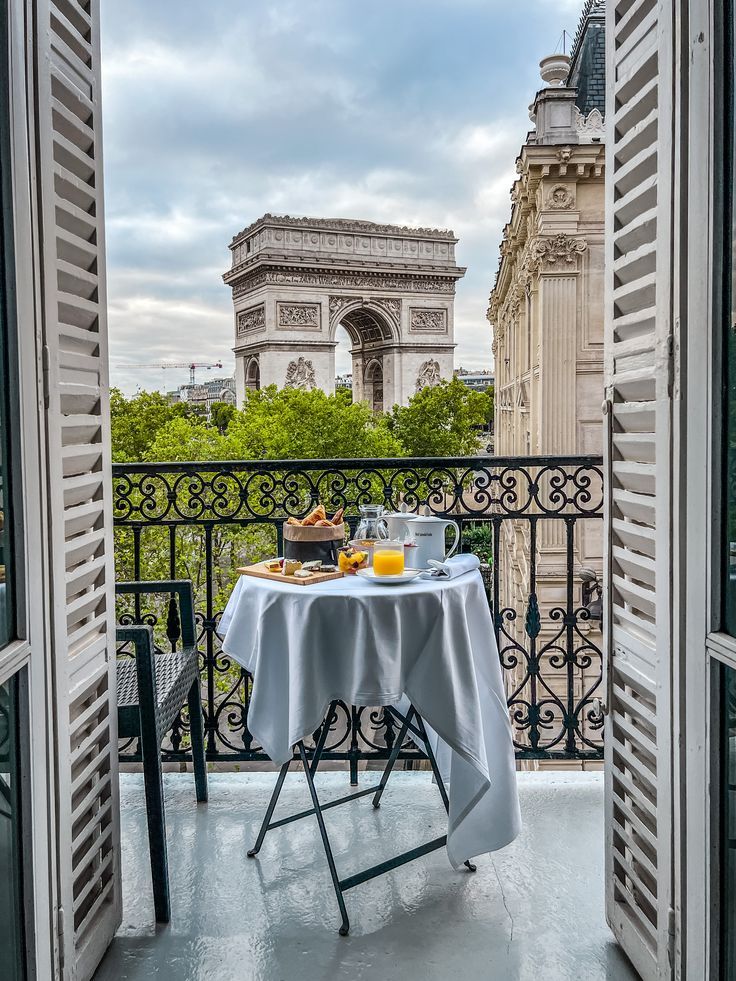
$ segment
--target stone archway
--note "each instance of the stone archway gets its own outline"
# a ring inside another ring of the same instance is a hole
[[[245,365],[245,371],[244,375],[245,381],[245,388],[251,390],[260,390],[260,372],[258,355],[254,355],[249,358]]]
[[[373,403],[378,369],[373,367],[369,379],[365,372],[372,359],[380,366],[382,404],[406,404],[426,375],[427,363],[436,364],[439,378],[453,377],[455,285],[466,271],[455,264],[455,237],[451,231],[422,228],[411,228],[342,219],[293,218],[265,215],[236,236],[231,244],[233,266],[222,278],[232,289],[235,317],[235,348],[239,405],[249,384],[252,359],[257,357],[259,385],[318,387],[329,393],[334,392],[336,332],[339,324],[345,328],[352,342],[353,396]]]
[[[384,411],[384,389],[383,366],[381,361],[377,358],[372,358],[368,363],[365,368],[363,379],[363,398],[371,407],[373,411],[380,412]]]

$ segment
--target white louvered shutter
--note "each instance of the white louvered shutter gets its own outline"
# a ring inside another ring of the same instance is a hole
[[[92,976],[120,921],[119,822],[117,779],[111,492],[101,140],[99,14],[98,0],[33,0],[37,105],[35,158],[44,355],[52,619],[58,774],[59,917],[64,978],[85,981]]]
[[[608,424],[606,514],[608,568],[605,617],[607,622],[606,825],[607,917],[615,935],[645,981],[672,977],[672,813],[671,600],[672,322],[672,6],[650,0],[609,0],[607,11],[608,81],[607,130],[607,196],[606,403]]]

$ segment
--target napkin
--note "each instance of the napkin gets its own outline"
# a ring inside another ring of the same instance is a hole
[[[431,559],[427,560],[431,570],[425,574],[425,578],[453,579],[469,572],[477,570],[480,566],[480,562],[477,556],[471,553],[459,554],[447,559],[443,562]]]

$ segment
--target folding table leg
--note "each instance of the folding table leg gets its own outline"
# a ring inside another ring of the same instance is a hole
[[[419,714],[415,712],[416,720],[416,724],[425,745],[426,752],[446,811],[449,817],[449,801],[446,789],[433,751],[426,730],[423,720]],[[477,867],[469,861],[465,861],[464,864],[469,871],[473,872],[477,871]]]
[[[319,764],[333,720],[336,718],[336,701],[331,702],[327,713],[324,719],[321,731],[316,744],[310,767],[311,773],[314,774]]]
[[[273,814],[274,810],[282,789],[285,778],[292,761],[290,760],[283,764],[280,770],[275,787],[270,800],[255,844],[253,848],[247,852],[247,856],[252,858],[256,856],[260,850]]]
[[[404,718],[404,722],[395,741],[386,766],[383,772],[379,786],[373,798],[373,808],[380,808],[380,801],[393,768],[395,764],[407,734],[411,720],[412,715],[416,713],[412,705]]]
[[[319,800],[314,783],[313,777],[303,742],[300,741],[297,745],[306,777],[328,864],[342,920],[338,933],[342,936],[346,936],[349,931],[349,920],[331,847],[325,825]]]

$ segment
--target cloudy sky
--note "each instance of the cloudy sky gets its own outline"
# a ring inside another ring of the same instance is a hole
[[[264,212],[359,218],[391,223],[452,228],[459,238],[458,261],[469,268],[456,296],[456,364],[477,368],[490,366],[490,336],[485,314],[503,224],[508,219],[515,158],[529,126],[527,107],[539,85],[538,60],[555,49],[563,30],[575,32],[581,0],[286,0],[110,0],[102,3],[103,85],[111,379],[131,394],[137,387],[172,388],[189,379],[187,370],[125,369],[120,364],[166,360],[222,361],[228,372],[233,371],[231,294],[220,279],[229,262],[228,244],[233,235]],[[346,367],[346,350],[340,350],[337,368]]]

